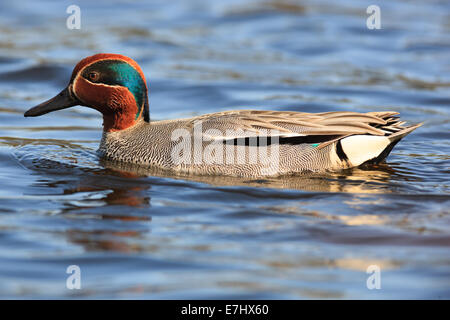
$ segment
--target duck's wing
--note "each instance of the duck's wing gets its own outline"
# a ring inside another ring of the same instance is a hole
[[[302,112],[280,111],[237,110],[232,111],[208,114],[192,119],[190,125],[195,126],[200,125],[204,137],[213,140],[225,140],[264,136],[269,137],[294,138],[301,143],[301,137],[308,137],[308,141],[313,141],[315,137],[321,137],[322,142],[330,142],[348,135],[363,134],[382,136],[397,130],[399,122],[396,116],[397,112],[392,111],[361,113],[351,112],[300,113]]]

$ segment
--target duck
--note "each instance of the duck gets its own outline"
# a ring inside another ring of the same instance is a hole
[[[216,175],[255,178],[270,176],[290,175],[299,173],[337,171],[383,162],[397,143],[404,137],[423,124],[421,123],[406,125],[395,111],[375,111],[363,113],[351,111],[338,111],[311,113],[294,111],[238,110],[216,112],[188,118],[164,120],[150,120],[147,82],[144,73],[136,61],[122,54],[100,53],[82,59],[74,68],[68,85],[56,96],[24,112],[24,117],[34,117],[79,105],[97,110],[103,115],[103,131],[98,153],[102,159],[150,168],[157,168],[185,174]]]

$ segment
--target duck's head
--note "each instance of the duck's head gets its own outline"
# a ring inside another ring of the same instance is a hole
[[[103,114],[103,127],[106,132],[122,130],[132,126],[142,119],[149,122],[148,92],[145,77],[139,65],[129,57],[117,54],[103,54],[94,55],[81,60],[74,69],[68,86],[53,98],[30,109],[23,115],[27,117],[39,116],[50,112],[67,108],[78,105],[89,107],[97,110]]]

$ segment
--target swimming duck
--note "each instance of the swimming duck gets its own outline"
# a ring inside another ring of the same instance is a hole
[[[157,121],[150,121],[147,83],[144,75],[138,64],[130,58],[119,54],[109,54],[101,53],[82,59],[74,68],[68,86],[53,98],[26,111],[24,117],[33,117],[78,105],[89,107],[101,112],[103,116],[103,133],[98,153],[105,159],[186,173],[251,177],[271,176],[309,171],[332,171],[356,167],[364,164],[382,162],[398,142],[422,123],[405,126],[394,111],[382,111],[362,113],[348,111],[338,112],[308,113],[288,111],[241,110],[212,113],[191,118]]]

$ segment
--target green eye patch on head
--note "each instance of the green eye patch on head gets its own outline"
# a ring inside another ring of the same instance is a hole
[[[122,86],[127,88],[134,96],[137,106],[138,112],[136,115],[136,119],[137,119],[143,107],[144,102],[146,98],[146,85],[139,72],[132,66],[124,61],[116,60],[103,60],[86,67],[83,71],[82,76],[89,81],[95,83],[100,83],[113,86]]]

